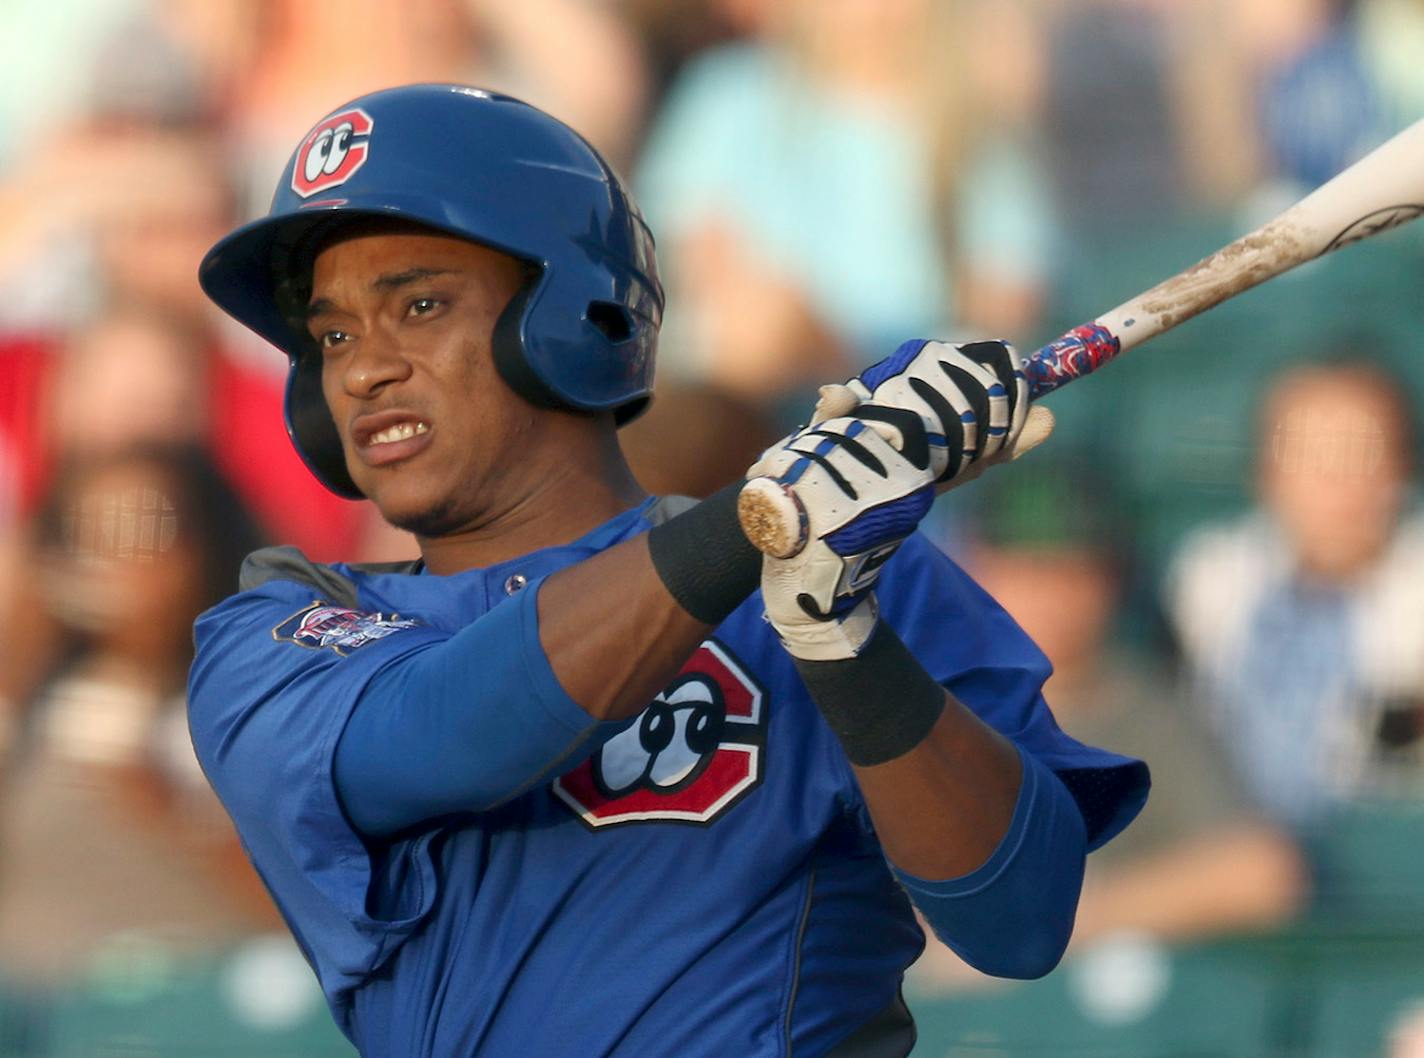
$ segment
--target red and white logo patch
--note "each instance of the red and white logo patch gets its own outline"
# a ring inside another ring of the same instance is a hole
[[[327,118],[311,131],[298,150],[291,179],[292,191],[304,198],[345,183],[366,161],[370,150],[370,135],[374,126],[373,120],[362,108],[353,108]]]
[[[344,656],[370,642],[385,638],[399,631],[418,626],[421,622],[414,619],[402,619],[398,615],[367,612],[322,603],[318,601],[292,615],[273,629],[273,639],[313,649],[329,648]]]
[[[666,821],[708,825],[761,783],[766,736],[765,694],[759,685],[723,646],[710,639],[700,647],[673,682],[644,710],[637,722],[604,744],[595,755],[553,783],[552,791],[592,828],[635,822]]]

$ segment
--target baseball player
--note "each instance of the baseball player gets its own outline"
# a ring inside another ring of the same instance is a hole
[[[1143,764],[1077,744],[1059,731],[1038,692],[1049,666],[1008,617],[952,563],[912,532],[936,493],[1027,447],[1028,404],[1016,353],[1003,343],[914,343],[825,398],[813,424],[772,447],[749,473],[768,502],[789,504],[802,516],[806,547],[792,560],[762,559],[740,532],[734,487],[701,503],[643,496],[619,454],[615,428],[647,405],[662,301],[651,237],[621,182],[579,135],[523,102],[460,86],[426,84],[377,92],[336,110],[301,140],[266,217],[225,237],[202,262],[202,285],[221,307],[289,354],[288,431],[314,474],[340,495],[366,497],[418,538],[422,559],[401,567],[318,566],[287,547],[255,553],[243,568],[241,592],[200,618],[190,690],[191,731],[202,763],[347,1034],[365,1056],[903,1056],[915,1041],[899,983],[924,944],[911,905],[968,961],[989,973],[1032,978],[1054,966],[1070,935],[1085,853],[1125,827],[1147,796]]]

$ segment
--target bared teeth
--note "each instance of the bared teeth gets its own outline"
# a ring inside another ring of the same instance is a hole
[[[368,442],[369,445],[385,444],[407,439],[428,432],[428,426],[423,422],[416,421],[397,424],[372,435]]]

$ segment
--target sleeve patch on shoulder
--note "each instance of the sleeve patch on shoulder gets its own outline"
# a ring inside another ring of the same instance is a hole
[[[312,649],[330,648],[339,655],[345,656],[355,649],[398,632],[421,625],[420,620],[375,612],[366,612],[333,605],[317,600],[283,621],[272,630],[273,639]]]

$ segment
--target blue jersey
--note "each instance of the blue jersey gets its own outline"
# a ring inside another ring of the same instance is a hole
[[[650,501],[569,545],[449,576],[305,564],[288,552],[249,564],[247,589],[201,617],[189,696],[193,738],[206,772],[233,818],[249,854],[320,980],[338,1023],[367,1056],[820,1055],[866,1032],[904,1039],[898,992],[903,971],[922,951],[923,935],[881,851],[850,767],[752,596],[717,629],[657,700],[593,751],[484,813],[453,813],[379,841],[363,838],[344,815],[332,774],[336,746],[356,702],[375,675],[434,646],[496,608],[518,607],[545,576],[645,530],[663,507]],[[927,669],[977,714],[1059,775],[1078,802],[1094,847],[1126,825],[1146,797],[1142,764],[1081,745],[1060,732],[1039,694],[1048,662],[996,604],[923,538],[913,537],[886,566],[879,591],[884,615]],[[537,635],[532,604],[491,649],[489,669],[507,679],[518,636]],[[526,672],[528,709],[559,711],[548,668]]]

